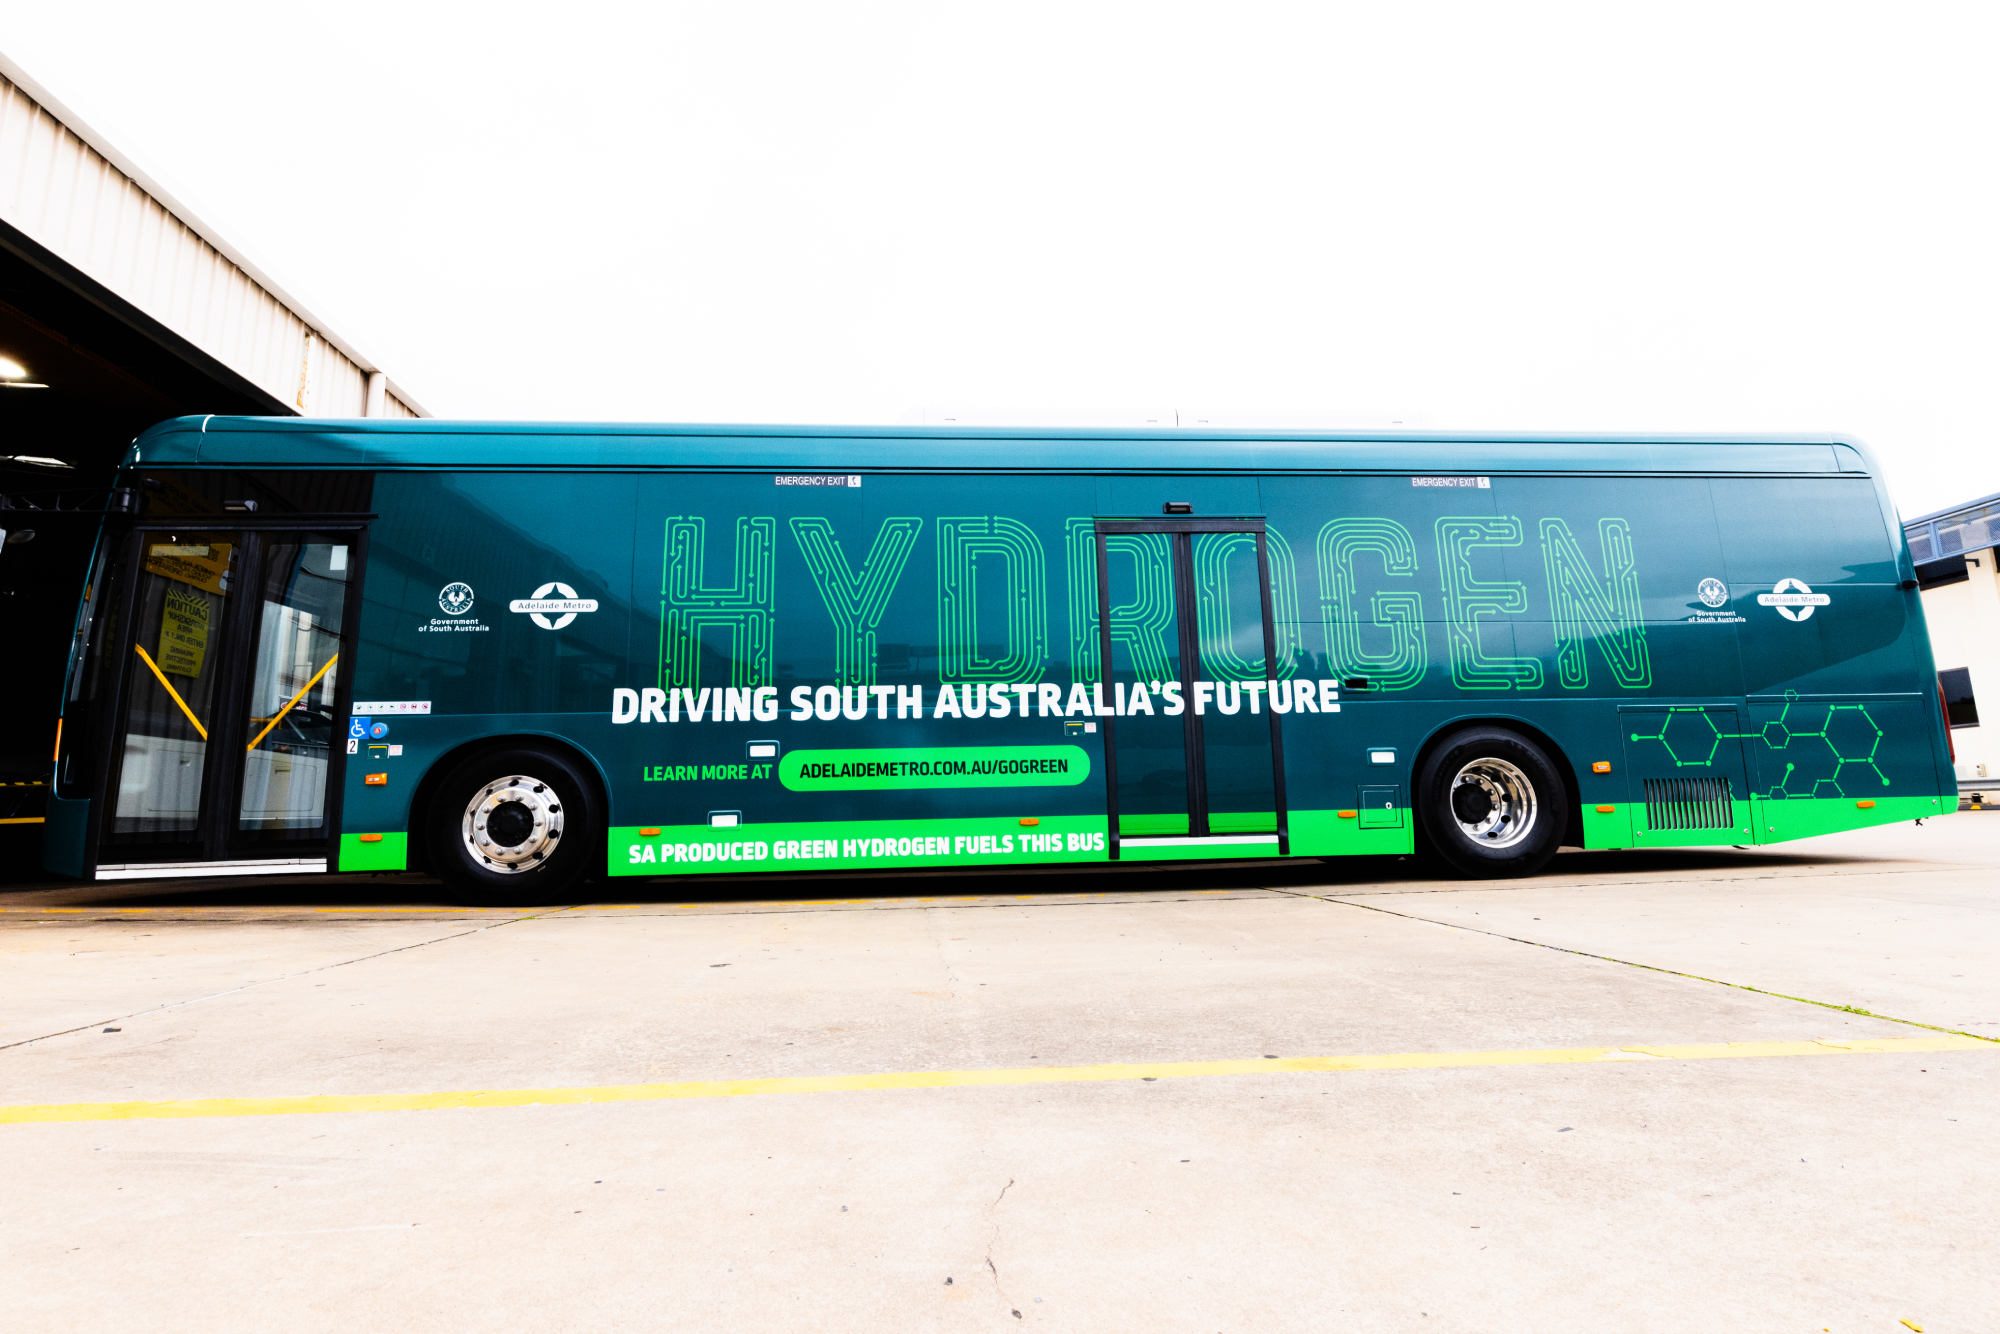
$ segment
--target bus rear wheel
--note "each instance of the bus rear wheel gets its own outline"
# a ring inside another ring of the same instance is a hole
[[[445,776],[432,797],[427,824],[431,865],[459,900],[472,905],[512,907],[541,905],[563,901],[590,871],[593,850],[603,846],[602,820],[594,783],[575,761],[551,748],[523,746],[492,749],[464,759]]]
[[[1416,804],[1424,830],[1434,851],[1449,865],[1467,877],[1500,878],[1527,876],[1538,872],[1557,854],[1566,825],[1567,793],[1552,760],[1540,746],[1524,736],[1502,727],[1470,727],[1448,737],[1428,756],[1417,779]]]

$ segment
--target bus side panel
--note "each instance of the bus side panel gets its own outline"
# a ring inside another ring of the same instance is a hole
[[[1743,841],[1748,820],[1767,841],[1939,810],[1918,634],[1868,481],[1848,478],[1273,477],[655,474],[381,474],[354,698],[377,707],[352,737],[341,868],[406,866],[410,800],[425,768],[461,744],[500,733],[565,737],[601,765],[611,794],[611,869],[620,874],[1103,861],[1108,855],[1097,699],[1093,518],[1156,515],[1166,500],[1191,502],[1197,515],[1266,515],[1281,679],[1312,683],[1317,708],[1283,718],[1293,853],[1307,856],[1408,851],[1412,768],[1425,742],[1466,719],[1510,719],[1549,735],[1574,767],[1588,847]],[[1727,783],[1730,825],[1679,829],[1665,784],[1690,778]],[[534,610],[536,600],[573,599],[574,615]],[[1368,682],[1323,696],[1320,682]]]
[[[52,792],[49,797],[43,831],[42,866],[61,875],[82,878],[87,861],[90,801],[65,799]]]
[[[1914,597],[1900,587],[1904,562],[1886,533],[1876,487],[1868,478],[1718,478],[1714,487],[1732,595],[1746,620],[1741,640],[1756,837],[1764,843],[1943,813],[1957,804],[1943,799],[1935,757],[1935,689]]]
[[[1426,742],[1469,721],[1509,722],[1547,735],[1569,759],[1578,786],[1587,847],[1629,847],[1650,831],[1634,827],[1633,802],[1643,800],[1643,776],[1630,770],[1618,709],[1622,701],[1733,707],[1742,694],[1736,640],[1739,621],[1720,591],[1723,563],[1706,479],[1413,476],[1265,478],[1262,486],[1274,544],[1295,554],[1297,570],[1295,649],[1300,671],[1368,684],[1341,692],[1343,711],[1335,745],[1288,748],[1287,778],[1295,811],[1325,813],[1295,826],[1294,852],[1322,855],[1385,850],[1338,810],[1361,810],[1360,792],[1396,777],[1406,808],[1416,759]],[[1687,758],[1705,771],[1727,753],[1706,747]],[[1747,795],[1740,759],[1732,776],[1735,797]],[[1704,579],[1716,603],[1701,600]]]
[[[1274,545],[1294,552],[1298,569],[1296,651],[1317,672],[1370,684],[1344,693],[1339,745],[1287,755],[1294,810],[1356,805],[1378,755],[1392,749],[1406,766],[1427,739],[1470,719],[1512,719],[1547,734],[1566,754],[1576,775],[1586,847],[1661,846],[1786,838],[1937,812],[1940,807],[1922,656],[1872,482],[1861,478],[1424,477],[1273,479],[1263,482]],[[1295,852],[1365,851],[1356,822],[1309,823]]]
[[[393,870],[407,867],[412,797],[429,766],[456,748],[492,735],[539,735],[580,739],[607,727],[608,695],[632,656],[635,487],[629,474],[384,472],[378,476],[362,611],[339,853],[339,870]],[[540,599],[570,599],[587,608],[568,616],[517,607]]]
[[[1100,491],[1092,477],[756,474],[648,477],[640,483],[636,587],[645,591],[631,667],[619,685],[641,692],[636,718],[615,725],[612,873],[654,875],[737,869],[828,869],[1106,860],[1102,731],[1075,688],[1090,675],[1076,653],[1095,593],[1094,557],[1086,540]]]

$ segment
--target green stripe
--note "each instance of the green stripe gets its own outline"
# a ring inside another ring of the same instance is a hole
[[[1594,849],[1684,846],[1728,846],[1745,843],[1768,844],[1937,816],[1956,810],[1956,802],[1933,796],[1906,796],[1870,798],[1753,798],[1733,803],[1736,826],[1730,829],[1647,829],[1645,803],[1583,803],[1584,847]]]
[[[407,832],[383,832],[379,842],[362,842],[362,834],[345,832],[340,838],[337,869],[342,872],[379,871],[401,871],[407,869]]]

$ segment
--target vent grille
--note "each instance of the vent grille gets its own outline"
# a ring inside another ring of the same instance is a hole
[[[1672,778],[1644,780],[1647,827],[1654,830],[1732,828],[1735,824],[1730,783],[1727,777]]]

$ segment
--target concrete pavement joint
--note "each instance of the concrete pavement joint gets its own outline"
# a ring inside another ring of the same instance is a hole
[[[2000,1050],[2000,1043],[1939,1029],[1936,1036],[1692,1044],[1634,1044],[1616,1047],[1298,1057],[1006,1069],[889,1072],[858,1075],[803,1076],[627,1085],[481,1090],[404,1094],[318,1095],[0,1106],[0,1125],[14,1124],[469,1109],[720,1098],[780,1094],[1013,1086],[1033,1084],[1132,1081],[1256,1074],[1318,1073],[1620,1062],[1650,1059],[1695,1060]]]
[[[541,914],[529,914],[522,917],[487,923],[473,930],[458,932],[312,968],[295,973],[267,979],[222,991],[95,1021],[67,1029],[7,1043],[0,1043],[0,1052],[111,1024],[120,1024],[130,1020],[202,1003],[287,981],[440,943],[526,920]]]
[[[1347,898],[1285,890],[1277,892],[1348,906],[1454,930],[1463,930],[1512,942],[1739,990],[1831,1010],[1966,1038],[1982,1043],[2000,1046],[2000,1040],[1918,1021],[1885,1015],[1859,1008],[1780,993],[1749,985],[1711,978],[1678,970],[1512,936],[1499,932],[1430,919],[1369,904],[1353,902]]]

